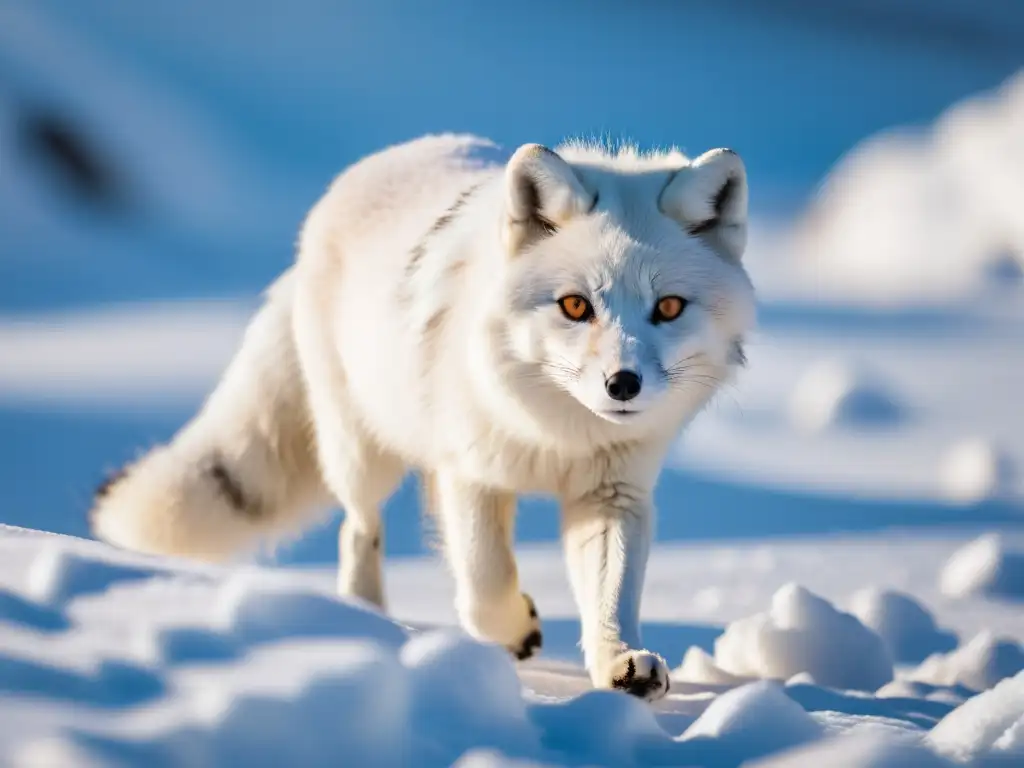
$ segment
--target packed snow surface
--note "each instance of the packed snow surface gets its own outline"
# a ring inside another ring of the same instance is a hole
[[[84,765],[329,765],[341,754],[364,765],[411,766],[517,760],[550,765],[731,765],[772,755],[827,753],[835,739],[849,739],[865,762],[902,755],[950,755],[973,766],[1014,753],[1021,746],[1006,683],[1024,681],[1019,645],[1013,658],[995,642],[973,640],[947,657],[932,656],[919,668],[894,669],[883,638],[858,619],[790,580],[811,575],[805,547],[776,549],[748,596],[765,603],[766,612],[739,618],[724,629],[698,621],[702,606],[673,600],[661,585],[644,629],[651,647],[680,662],[703,654],[714,676],[686,674],[686,662],[673,672],[672,692],[653,706],[618,692],[591,690],[579,664],[576,623],[555,552],[542,546],[522,552],[523,581],[537,598],[548,640],[542,657],[517,665],[503,648],[472,640],[450,625],[444,566],[432,560],[409,560],[388,575],[396,617],[424,614],[448,626],[434,627],[413,619],[398,623],[371,608],[331,595],[332,574],[322,569],[271,569],[253,566],[216,567],[122,553],[100,543],[6,527],[0,533],[0,742],[14,765],[44,765],[49,758]],[[688,573],[751,577],[750,553],[688,546],[653,559],[651,579],[689,581]],[[916,656],[934,646],[936,633],[920,632],[921,606],[899,602],[887,615],[914,616],[916,631],[899,635]],[[923,574],[942,566],[942,550],[907,543],[899,554]],[[856,571],[833,582],[857,606]],[[722,615],[739,612],[746,600],[739,593],[722,599]],[[1005,634],[1024,637],[1024,620],[1009,616]],[[857,547],[841,543],[830,559],[857,557]],[[970,617],[998,617],[991,606],[979,604]],[[783,580],[773,593],[765,585]]]

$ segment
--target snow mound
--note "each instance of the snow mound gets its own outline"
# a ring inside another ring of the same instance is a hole
[[[1024,198],[1024,156],[1019,151],[1019,138],[1024,132],[1024,76],[1021,72],[990,93],[970,97],[948,109],[927,132],[890,131],[864,141],[837,164],[799,226],[792,246],[822,294],[894,302],[961,297],[991,286],[993,279],[1014,282],[1024,255],[1024,223],[1019,214],[1019,201]]]
[[[681,742],[692,746],[703,744],[707,749],[703,757],[703,764],[737,764],[741,761],[766,755],[816,740],[822,735],[822,727],[804,709],[785,694],[781,684],[769,681],[758,681],[729,691],[716,698],[698,719],[680,737]]]
[[[793,391],[789,404],[791,419],[797,428],[806,432],[819,432],[829,428],[842,427],[856,428],[892,426],[900,420],[903,410],[895,397],[882,382],[865,370],[839,360],[826,360],[813,365],[802,375]]]
[[[0,588],[0,623],[5,623],[27,627],[38,631],[53,632],[66,629],[69,623],[63,612],[47,605],[41,605],[11,591]]]
[[[135,646],[140,657],[154,663],[167,666],[186,663],[200,663],[225,661],[237,657],[240,649],[231,637],[202,627],[172,627],[157,628],[140,634]]]
[[[153,570],[114,563],[87,556],[58,545],[51,545],[36,555],[30,568],[28,580],[28,591],[37,601],[53,605],[62,603],[81,596],[104,591],[117,582],[149,578],[156,574]]]
[[[1024,765],[1024,671],[1005,681],[969,700],[948,715],[931,730],[926,740],[938,753],[948,757],[957,763],[990,767]]]
[[[731,675],[785,680],[805,671],[818,685],[836,688],[873,691],[893,679],[893,664],[881,638],[852,615],[839,611],[829,602],[793,582],[782,587],[774,594],[770,611],[732,622],[715,642],[714,664]]]
[[[513,759],[503,755],[497,750],[481,748],[467,751],[453,764],[451,768],[555,768],[554,764],[537,762],[532,760]]]
[[[65,767],[84,768],[118,768],[125,764],[119,761],[113,762],[105,755],[94,749],[64,737],[44,737],[27,743],[19,747],[5,764],[10,768],[61,768]]]
[[[251,301],[220,299],[194,299],[169,302],[131,303],[41,314],[0,322],[0,347],[4,352],[5,365],[0,370],[0,402],[33,403],[38,406],[101,407],[122,410],[147,410],[170,405],[190,404],[204,397],[212,388],[236,349],[255,308]],[[188,355],[167,355],[166,349],[188,350]]]
[[[448,763],[470,747],[492,747],[512,755],[535,753],[539,746],[537,734],[528,718],[521,684],[511,657],[505,649],[495,644],[479,642],[458,631],[438,631],[414,637],[401,649],[400,659],[409,670],[413,700],[412,723],[417,732],[430,734],[435,738],[442,738],[446,754],[434,756]]]
[[[228,630],[233,636],[246,643],[263,643],[284,638],[326,636],[344,637],[349,636],[372,637],[393,648],[399,648],[407,638],[407,633],[398,625],[367,604],[360,603],[353,599],[341,599],[329,594],[316,592],[257,574],[244,572],[229,579],[223,586],[214,610],[216,624]]]
[[[947,654],[936,654],[928,658],[917,668],[906,674],[909,680],[923,682],[938,686],[952,686],[961,685],[976,691],[983,691],[990,688],[1005,678],[1013,676],[1024,670],[1024,647],[1010,639],[998,638],[988,631],[982,631],[961,647]]]
[[[855,735],[851,733],[833,737],[787,751],[766,759],[744,764],[745,768],[952,768],[952,764],[919,743],[919,738],[876,733]]]
[[[714,658],[701,648],[697,646],[692,646],[685,652],[681,665],[671,672],[672,681],[708,686],[720,686],[733,687],[752,680],[748,677],[732,674],[717,666]]]
[[[933,614],[909,595],[894,591],[868,588],[858,591],[851,599],[851,611],[864,625],[877,633],[885,644],[893,660],[898,663],[918,663],[934,653],[943,653],[957,648],[956,635],[937,629]]]
[[[918,680],[912,680],[905,678],[898,678],[875,692],[875,698],[884,699],[926,700],[942,703],[954,708],[978,693],[977,690],[958,683],[949,686],[941,685],[935,685]]]
[[[943,459],[941,469],[942,484],[946,497],[955,502],[971,504],[1008,495],[1014,475],[1010,457],[990,442],[980,438],[965,439],[951,447]]]
[[[637,698],[613,691],[591,690],[564,702],[536,705],[531,710],[532,721],[542,730],[544,746],[562,756],[571,755],[582,764],[615,765],[648,764],[666,764],[649,758],[655,755],[677,755],[682,751],[657,723],[651,706]],[[667,764],[680,764],[677,760],[669,759]]]
[[[242,691],[230,685],[204,692],[194,708],[210,735],[207,745],[214,765],[320,765],[327,754],[343,755],[353,764],[392,766],[405,764],[410,754],[408,711],[410,704],[408,678],[394,652],[381,643],[364,640],[348,640],[305,649],[319,663],[297,676],[297,682],[272,673],[273,663],[266,665],[258,678],[244,682]],[[285,662],[285,652],[275,655]],[[295,738],[295,734],[308,734],[303,738]]]
[[[1000,536],[995,533],[983,535],[959,549],[949,558],[940,576],[940,589],[946,596],[957,598],[980,595],[1011,599],[1024,599],[1024,552],[1007,551]]]

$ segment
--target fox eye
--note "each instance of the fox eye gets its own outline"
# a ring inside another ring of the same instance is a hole
[[[577,295],[568,295],[558,300],[558,303],[564,315],[569,319],[575,322],[583,322],[589,320],[593,315],[593,308],[589,301],[581,296]]]
[[[658,300],[652,313],[651,322],[655,324],[674,321],[683,313],[689,302],[684,298],[677,296],[665,296]]]

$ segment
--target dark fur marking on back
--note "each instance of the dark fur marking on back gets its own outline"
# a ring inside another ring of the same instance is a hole
[[[443,215],[439,217],[428,231],[428,235],[434,234],[440,231],[450,224],[465,205],[470,197],[476,192],[480,185],[479,183],[473,185],[459,194],[456,199]]]
[[[462,191],[445,212],[432,224],[423,237],[412,249],[410,259],[406,266],[406,276],[411,277],[418,269],[427,251],[427,243],[431,237],[436,235],[452,223],[456,218],[469,199],[480,187],[479,182]]]
[[[228,470],[224,463],[219,459],[214,459],[207,470],[208,475],[215,484],[218,490],[236,511],[254,515],[255,511],[250,504],[239,482]]]

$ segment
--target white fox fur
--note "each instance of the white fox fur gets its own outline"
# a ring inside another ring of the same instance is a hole
[[[542,644],[534,603],[520,591],[513,548],[516,494],[540,492],[559,498],[566,560],[580,612],[585,661],[595,686],[620,688],[652,700],[668,690],[668,670],[662,658],[643,649],[639,629],[640,598],[654,519],[651,493],[672,440],[742,361],[742,340],[754,323],[754,294],[740,261],[746,242],[747,192],[744,164],[729,150],[714,150],[692,161],[675,151],[646,155],[575,143],[556,150],[525,144],[510,157],[485,139],[448,135],[421,138],[367,157],[342,173],[310,213],[302,229],[296,264],[276,281],[222,380],[196,417],[170,441],[128,466],[99,490],[91,517],[96,536],[132,549],[213,559],[226,558],[305,524],[334,500],[346,510],[340,536],[339,591],[383,605],[380,508],[408,470],[420,472],[456,582],[457,608],[465,630],[526,658]],[[655,314],[660,298],[678,296],[688,302],[677,320]],[[589,314],[575,322],[559,305],[566,295],[583,298]],[[610,383],[620,370],[633,382],[629,400]]]

